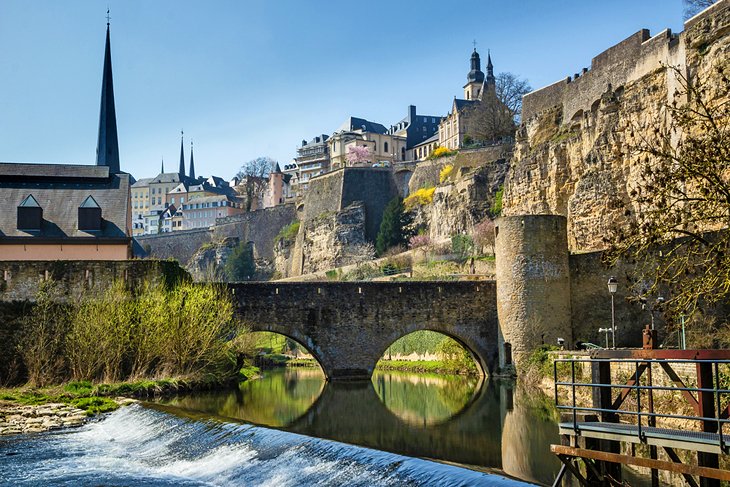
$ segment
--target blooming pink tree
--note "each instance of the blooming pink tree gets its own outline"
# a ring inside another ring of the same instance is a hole
[[[346,158],[347,162],[351,165],[360,163],[371,162],[371,152],[368,146],[350,146],[347,151]]]
[[[409,247],[412,249],[421,247],[426,246],[430,244],[430,239],[428,235],[415,235],[410,238],[409,243]]]
[[[478,252],[481,253],[485,251],[485,247],[491,255],[494,255],[495,237],[495,226],[493,221],[487,217],[475,226],[472,235],[473,240],[477,247]]]

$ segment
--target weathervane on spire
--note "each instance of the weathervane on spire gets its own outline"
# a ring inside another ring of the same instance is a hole
[[[107,20],[107,25],[111,24],[110,23],[110,18],[111,20],[110,14],[110,10],[108,7],[107,12],[106,18]]]
[[[473,43],[474,49],[476,52],[476,48],[477,42],[474,38]]]

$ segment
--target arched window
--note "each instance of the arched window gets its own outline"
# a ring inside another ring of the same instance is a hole
[[[388,144],[388,142],[384,142],[384,152],[387,153],[388,153],[389,149]]]

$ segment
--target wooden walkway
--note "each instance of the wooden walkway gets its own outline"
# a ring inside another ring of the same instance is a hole
[[[724,350],[602,350],[592,353],[590,359],[556,359],[554,371],[556,407],[563,412],[559,426],[562,445],[551,445],[551,450],[564,465],[553,485],[569,485],[571,475],[583,485],[622,486],[621,464],[650,468],[652,484],[659,486],[658,470],[665,470],[682,475],[689,486],[720,487],[720,481],[730,481],[730,471],[719,468],[719,455],[729,454],[730,390],[720,387],[723,377],[721,370],[730,368],[730,351]],[[655,411],[654,394],[673,391],[686,400],[695,412],[691,415],[682,415],[670,412]],[[621,364],[624,372],[628,364],[634,372],[626,383],[616,384],[611,382],[611,364]],[[657,426],[657,418],[675,418],[694,424],[697,429],[675,429]],[[689,363],[696,372],[696,387],[687,386],[674,369],[677,364],[682,364],[685,372]],[[590,407],[577,405],[577,390],[590,387],[593,399]],[[621,445],[645,444],[649,446],[649,458],[634,455],[634,447],[622,449]],[[664,372],[673,386],[656,386],[651,370]],[[576,370],[586,364],[590,364],[591,380],[582,382],[576,379]],[[684,450],[696,454],[696,463],[683,463],[675,450]],[[559,390],[568,388],[568,404],[561,404]],[[564,376],[569,369],[570,379],[558,380],[559,367]],[[630,396],[635,401],[631,409],[623,405]],[[669,460],[658,460],[658,450],[663,451]],[[629,450],[631,455],[621,454]]]

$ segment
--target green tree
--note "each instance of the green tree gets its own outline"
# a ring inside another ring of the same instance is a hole
[[[406,246],[411,235],[406,229],[411,222],[411,216],[406,212],[402,199],[398,197],[390,201],[385,209],[376,241],[376,251],[378,255],[382,255],[386,251],[391,248],[400,245]]]
[[[227,279],[232,282],[238,281],[251,280],[255,272],[255,264],[253,254],[253,246],[251,242],[248,243],[240,242],[233,250],[226,261],[224,267],[224,273]]]

